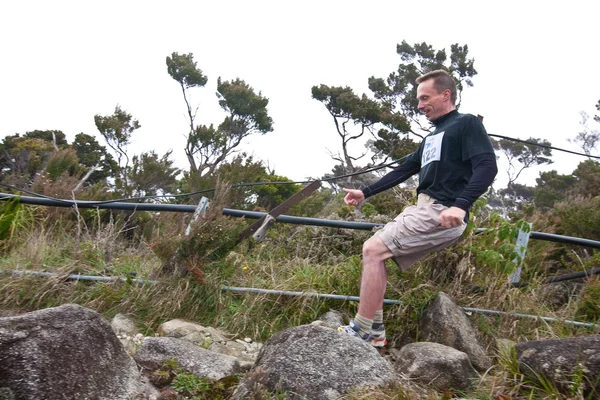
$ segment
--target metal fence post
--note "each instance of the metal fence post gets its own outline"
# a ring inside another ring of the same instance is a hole
[[[520,281],[521,274],[522,268],[522,264],[525,256],[528,243],[530,236],[531,228],[532,224],[528,222],[530,229],[526,232],[520,229],[516,240],[516,250],[519,256],[515,258],[514,263],[520,262],[519,263],[515,271],[511,274],[510,278],[512,285],[518,285]]]
[[[202,196],[196,209],[187,227],[185,232],[185,236],[189,236],[191,229],[192,225],[196,222],[200,215],[205,216],[209,201],[206,197]]]

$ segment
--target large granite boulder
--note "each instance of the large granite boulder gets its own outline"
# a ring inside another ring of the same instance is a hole
[[[344,334],[332,329],[315,325],[304,325],[282,331],[272,336],[262,347],[254,368],[242,381],[234,394],[232,399],[244,399],[251,398],[254,389],[263,389],[271,392],[284,391],[294,398],[303,399],[338,399],[351,388],[367,386],[382,386],[396,379],[393,368],[373,347],[359,339]]]
[[[463,310],[458,307],[445,293],[441,292],[428,308],[424,314],[420,322],[421,340],[424,341],[439,343],[454,348],[467,354],[473,366],[480,371],[484,371],[491,367],[491,360],[487,355],[485,351],[478,341],[476,333],[469,321]]]
[[[207,378],[216,381],[243,371],[243,367],[238,359],[234,357],[210,351],[184,339],[168,337],[148,337],[143,340],[141,345],[134,356],[139,365],[151,372],[161,369],[165,363],[171,360],[175,360],[179,366],[188,372],[193,374],[201,378]]]
[[[409,379],[439,390],[444,390],[452,388],[461,390],[466,389],[472,385],[473,381],[479,377],[477,372],[470,363],[469,358],[465,353],[441,344],[429,342],[419,342],[406,345],[399,351],[395,365],[396,371],[404,377]]]
[[[156,392],[141,383],[141,377],[135,362],[125,351],[108,322],[100,314],[72,303],[58,307],[45,309],[12,317],[0,318],[0,391],[17,400],[41,400],[84,399],[107,400],[156,398]]]
[[[600,398],[600,334],[587,336],[558,339],[530,341],[516,344],[516,352],[520,371],[527,376],[534,380],[544,377],[552,382],[561,390],[566,390],[583,377],[582,383],[586,398]]]

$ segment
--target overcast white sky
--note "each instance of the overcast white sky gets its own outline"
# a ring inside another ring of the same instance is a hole
[[[438,49],[466,43],[479,73],[474,80],[475,86],[464,91],[461,111],[483,115],[488,132],[524,139],[532,136],[550,140],[554,146],[578,150],[575,145],[565,141],[578,133],[581,110],[594,115],[596,102],[600,99],[598,16],[600,12],[599,1],[440,1],[418,2],[386,1],[166,1],[52,1],[0,2],[0,137],[35,130],[62,129],[70,142],[78,132],[92,134],[102,141],[93,121],[94,114],[111,115],[117,104],[137,118],[143,127],[134,133],[131,153],[154,150],[161,155],[171,148],[179,167],[188,168],[183,150],[187,131],[184,102],[179,85],[167,74],[165,58],[173,52],[191,53],[209,80],[205,88],[194,90],[193,102],[199,104],[198,123],[219,125],[223,117],[215,97],[217,77],[228,80],[240,77],[270,100],[268,110],[274,121],[274,131],[261,137],[250,137],[243,148],[269,163],[276,173],[298,180],[328,173],[334,164],[325,149],[338,150],[341,146],[332,121],[324,106],[311,98],[311,86],[321,84],[352,87],[358,95],[368,91],[367,80],[370,76],[385,77],[400,64],[395,46],[403,40],[411,44],[424,41]],[[569,174],[584,158],[556,153],[551,168]],[[525,176],[521,183],[532,182],[539,170]]]

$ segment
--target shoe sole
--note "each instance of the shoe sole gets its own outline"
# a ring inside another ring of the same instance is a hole
[[[373,339],[368,342],[370,344],[374,347],[381,348],[379,347],[384,347],[387,345],[387,341],[384,337],[383,339]]]

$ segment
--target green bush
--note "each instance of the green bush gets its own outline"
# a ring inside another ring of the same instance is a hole
[[[575,315],[578,319],[586,321],[595,322],[600,321],[600,279],[596,277],[588,281],[579,300],[577,310]]]
[[[600,237],[600,197],[590,199],[582,198],[572,198],[568,202],[557,204],[556,213],[560,220],[560,224],[559,233],[564,235],[592,239]]]

